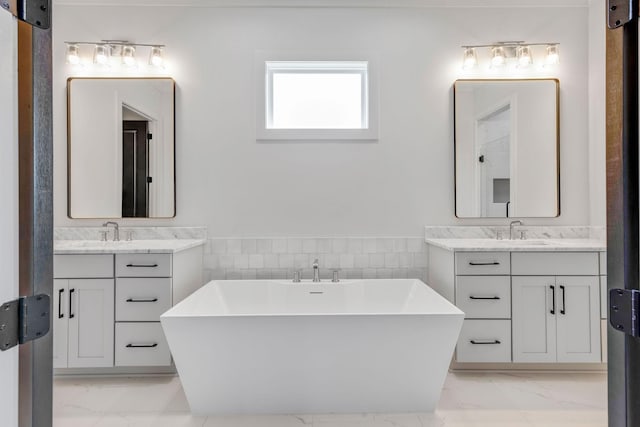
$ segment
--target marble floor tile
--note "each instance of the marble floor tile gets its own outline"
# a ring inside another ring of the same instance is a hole
[[[607,427],[607,388],[606,375],[601,373],[459,373],[449,373],[436,412],[427,414],[326,414],[250,416],[192,416],[178,376],[86,378],[57,377],[54,382],[54,427],[271,427]]]

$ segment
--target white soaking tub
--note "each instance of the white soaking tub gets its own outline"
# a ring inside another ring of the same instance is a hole
[[[322,283],[259,280],[210,282],[161,316],[162,325],[193,414],[345,413],[374,412],[432,412],[438,400],[465,314],[419,280],[397,279],[382,280],[345,280],[338,283]]]

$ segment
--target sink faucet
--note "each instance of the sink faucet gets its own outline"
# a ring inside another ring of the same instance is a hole
[[[518,220],[517,220],[510,222],[510,236],[509,234],[510,240],[514,240],[513,234],[514,226],[518,225],[520,226],[524,225],[522,221]]]
[[[317,259],[315,259],[312,266],[313,268],[313,282],[320,282],[319,271],[319,260]]]
[[[114,236],[113,241],[118,241],[120,240],[119,235],[119,224],[116,222],[112,221],[108,221],[103,224],[103,227],[114,226]]]

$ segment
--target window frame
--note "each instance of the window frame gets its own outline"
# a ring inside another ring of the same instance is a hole
[[[342,140],[370,140],[374,141],[378,139],[378,123],[377,68],[375,58],[371,55],[343,53],[339,55],[311,54],[298,55],[290,53],[262,53],[256,55],[256,80],[257,84],[256,107],[256,140],[261,141],[283,140],[287,141],[298,140],[327,140],[331,141]],[[361,121],[365,128],[324,128],[316,129],[294,128],[270,128],[273,110],[273,73],[311,73],[315,74],[324,73],[330,74],[345,73],[362,75]],[[309,63],[317,67],[308,67]],[[366,63],[366,68],[361,67]]]

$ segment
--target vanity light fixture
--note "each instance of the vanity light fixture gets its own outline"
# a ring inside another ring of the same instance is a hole
[[[138,64],[136,57],[138,48],[149,48],[149,64],[155,67],[162,68],[164,64],[164,49],[165,45],[159,44],[153,44],[133,43],[126,40],[102,40],[98,42],[70,41],[65,42],[66,46],[66,55],[67,63],[74,65],[78,65],[82,62],[81,53],[81,47],[87,46],[93,49],[93,63],[99,65],[109,65],[112,58],[120,57],[119,59],[125,67],[134,67]]]
[[[478,49],[486,48],[489,51],[490,67],[498,69],[510,63],[515,63],[518,68],[526,68],[532,65],[534,61],[533,51],[538,47],[544,47],[545,51],[544,61],[540,62],[546,66],[551,66],[559,64],[559,44],[554,42],[544,43],[529,43],[522,41],[505,41],[491,44],[479,45],[466,45],[460,46],[464,49],[463,60],[463,69],[468,70],[478,65],[477,53]]]
[[[557,65],[559,62],[559,48],[557,44],[551,44],[546,47],[546,64],[551,65]]]
[[[529,66],[533,63],[530,46],[526,45],[517,48],[518,66],[524,68]]]
[[[467,47],[464,51],[463,58],[463,68],[466,69],[471,69],[477,66],[477,56],[475,48],[471,47]]]
[[[130,45],[126,45],[122,47],[122,62],[125,66],[130,67],[132,67],[136,65],[136,59],[135,54],[136,50],[134,46]]]
[[[505,51],[504,47],[500,46],[495,46],[491,48],[491,67],[496,68],[504,66],[506,62]]]
[[[149,62],[150,65],[158,67],[162,67],[164,61],[163,60],[163,48],[159,46],[153,46],[150,51],[150,55]]]
[[[77,44],[67,44],[66,55],[66,59],[68,64],[76,65],[80,63],[79,48]]]
[[[110,55],[110,48],[105,44],[96,44],[95,47],[93,60],[95,64],[104,65],[108,63]]]

